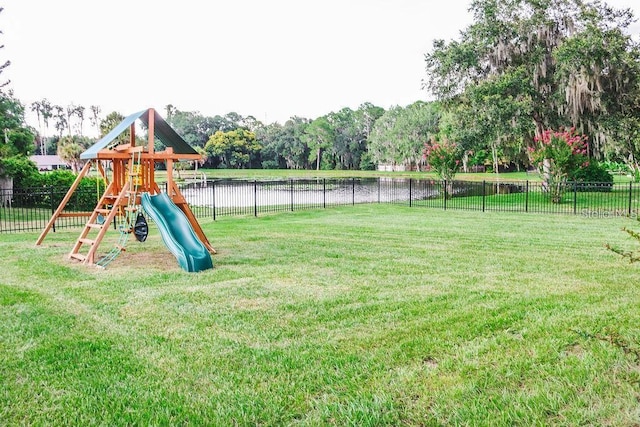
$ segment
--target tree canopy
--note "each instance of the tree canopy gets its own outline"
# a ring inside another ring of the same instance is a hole
[[[629,139],[628,126],[618,125],[639,116],[640,94],[640,49],[627,32],[634,15],[629,9],[617,10],[599,1],[565,0],[474,0],[471,4],[474,22],[461,33],[460,40],[446,41],[436,40],[426,58],[427,75],[423,85],[439,99],[446,101],[460,117],[460,121],[475,128],[475,134],[484,136],[489,144],[497,147],[524,139],[529,143],[547,129],[576,127],[590,136],[588,149],[591,156],[602,159],[622,139]],[[471,113],[477,118],[471,121],[464,119]]]

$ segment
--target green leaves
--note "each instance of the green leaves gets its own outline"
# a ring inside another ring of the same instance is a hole
[[[477,116],[474,120],[463,120],[462,128],[473,125],[484,130],[475,133],[486,136],[489,141],[531,141],[533,135],[541,135],[545,129],[571,125],[590,130],[590,152],[602,158],[607,149],[605,144],[618,144],[611,137],[619,130],[609,117],[612,113],[638,117],[640,113],[640,49],[625,32],[633,17],[631,10],[617,10],[598,2],[571,0],[515,0],[500,2],[493,0],[476,0],[470,5],[476,21],[461,33],[460,40],[434,42],[432,50],[426,56],[426,87],[439,99],[448,101],[448,107]],[[620,150],[638,157],[633,150]]]
[[[445,139],[440,142],[434,140],[425,145],[425,157],[432,170],[435,171],[438,176],[441,180],[448,181],[452,180],[459,168],[460,164],[460,155],[461,155],[459,146],[454,142]]]
[[[248,167],[253,156],[257,155],[262,147],[256,140],[255,133],[240,128],[235,130],[227,132],[218,131],[210,137],[206,144],[205,149],[210,155],[219,156],[227,168],[243,168]]]

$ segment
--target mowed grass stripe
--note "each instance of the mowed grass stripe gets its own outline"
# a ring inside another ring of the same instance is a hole
[[[203,222],[203,227],[219,253],[213,257],[216,269],[197,274],[182,273],[154,230],[146,244],[131,243],[126,252],[104,271],[87,268],[64,259],[76,236],[67,231],[48,237],[44,248],[33,249],[34,235],[0,236],[2,279],[0,289],[1,418],[11,424],[84,424],[333,425],[430,425],[597,424],[630,425],[638,421],[638,362],[630,351],[593,336],[620,336],[631,346],[638,346],[638,266],[627,263],[602,247],[606,243],[633,247],[620,228],[633,223],[628,220],[498,213],[455,212],[387,205],[370,205]]]

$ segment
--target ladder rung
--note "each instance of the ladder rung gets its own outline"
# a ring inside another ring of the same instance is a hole
[[[92,228],[99,229],[103,228],[103,226],[104,224],[93,223],[89,223],[88,225],[87,223],[87,227]]]
[[[71,258],[72,258],[76,259],[80,261],[84,261],[86,258],[86,256],[82,254],[78,253],[73,253],[68,256]]]
[[[130,207],[128,206],[124,208],[125,211],[134,212],[138,211],[136,207]]]
[[[98,208],[100,209],[96,209],[95,211],[101,214],[108,214],[112,211],[110,209],[106,209]]]
[[[84,244],[87,244],[92,245],[96,242],[94,240],[86,238],[80,238],[79,241],[80,242]]]

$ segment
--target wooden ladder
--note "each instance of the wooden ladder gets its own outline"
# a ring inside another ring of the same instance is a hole
[[[113,180],[108,186],[95,208],[68,256],[71,259],[75,259],[87,264],[94,264],[96,251],[107,231],[109,226],[122,206],[126,210],[128,203],[128,199],[131,195],[130,187],[131,179],[121,187],[120,193],[116,193],[117,189]],[[88,246],[88,251],[83,254],[80,250]],[[105,219],[101,222],[97,222],[100,215]]]

